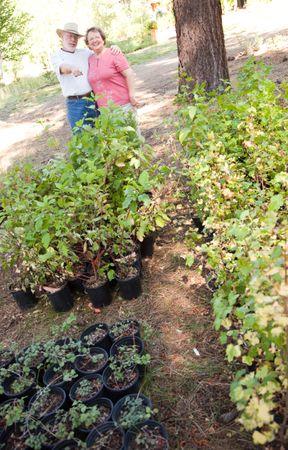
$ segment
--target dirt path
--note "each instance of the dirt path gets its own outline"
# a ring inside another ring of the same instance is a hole
[[[191,226],[191,211],[189,205],[176,204],[171,223],[157,238],[154,257],[144,261],[143,292],[141,298],[128,302],[122,301],[116,292],[112,304],[95,316],[88,307],[87,296],[81,295],[77,296],[73,310],[77,315],[77,323],[72,332],[76,335],[88,324],[98,321],[105,321],[110,324],[119,318],[128,317],[142,318],[146,346],[152,357],[151,369],[146,376],[144,390],[150,395],[159,411],[158,417],[167,427],[170,437],[171,450],[249,450],[256,449],[250,441],[250,437],[241,431],[236,423],[223,424],[218,417],[232,409],[229,399],[229,385],[231,376],[223,355],[223,349],[218,342],[218,336],[213,330],[213,321],[210,302],[211,294],[195,265],[191,271],[185,267],[186,249],[183,238],[186,229]],[[59,95],[44,103],[13,114],[1,122],[0,165],[4,169],[16,160],[27,158],[37,163],[42,163],[59,152],[65,153],[65,145],[70,133],[65,120],[64,101]],[[177,90],[177,58],[174,52],[151,62],[135,66],[138,82],[137,89],[143,104],[139,111],[142,131],[148,142],[154,146],[159,158],[173,152],[173,142],[170,138],[171,126],[164,122],[173,110],[173,99]],[[247,22],[247,42],[249,44],[256,21],[261,22],[260,9],[253,13],[247,10],[226,17],[228,57],[235,58],[230,61],[230,73],[234,76],[250,51],[274,64],[272,78],[287,79],[287,61],[283,61],[287,47],[287,30],[283,30],[280,21],[269,28],[269,20],[263,21],[262,33],[272,33],[257,50],[238,42],[243,36],[243,24]],[[59,315],[53,312],[47,300],[42,298],[37,309],[23,314],[17,309],[8,292],[8,280],[1,277],[0,286],[0,337],[2,342],[7,343],[12,339],[21,347],[34,339],[49,336],[49,324],[62,322],[68,314]],[[238,28],[234,25],[237,18]]]

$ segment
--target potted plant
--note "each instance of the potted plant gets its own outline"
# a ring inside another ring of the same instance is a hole
[[[62,361],[60,365],[55,364],[55,365],[48,367],[44,374],[43,378],[43,382],[45,386],[57,387],[61,387],[63,389],[68,392],[70,388],[72,383],[78,376],[75,370],[72,362],[68,361]]]
[[[119,248],[118,253],[114,258],[115,267],[117,283],[119,288],[120,294],[124,299],[129,300],[139,297],[141,295],[142,291],[140,275],[141,269],[141,261],[139,258],[139,253],[132,239],[126,239]]]
[[[87,438],[86,442],[87,448],[92,448],[95,450],[108,449],[119,450],[123,450],[124,440],[124,432],[121,428],[117,426],[112,422],[107,422],[99,426],[94,430],[91,431]]]
[[[87,354],[77,356],[75,361],[74,366],[76,370],[79,374],[84,375],[92,373],[99,373],[101,374],[108,363],[108,356],[107,352],[103,349],[99,347],[90,347]]]
[[[84,282],[85,291],[86,291],[94,307],[99,307],[106,306],[110,304],[112,300],[112,297],[109,283],[108,274],[111,274],[110,267],[110,263],[103,263],[102,257],[105,251],[104,249],[101,250],[99,249],[95,258],[91,256],[90,262],[91,272],[87,278]],[[91,250],[86,252],[87,255],[91,254]]]
[[[160,423],[153,420],[147,420],[139,423],[132,428],[130,428],[126,434],[124,448],[128,450],[143,450],[147,449],[160,450],[169,450],[168,436],[167,432],[164,426]]]
[[[100,322],[90,326],[82,332],[80,336],[80,340],[86,345],[96,347],[100,347],[106,350],[109,350],[111,346],[111,342],[109,338],[109,328],[107,324]]]
[[[93,404],[94,399],[100,397],[103,391],[103,380],[101,374],[90,374],[81,378],[74,383],[71,388],[69,392],[69,396],[72,402],[76,400],[80,401],[89,406],[89,405]]]
[[[2,386],[0,386],[0,392],[3,391],[7,398],[19,398],[24,396],[28,398],[32,396],[35,392],[35,388],[36,374],[29,367],[23,366],[17,363],[13,363],[7,369],[0,369],[0,376],[2,379]]]
[[[140,375],[139,370],[136,365],[128,367],[127,366],[123,366],[117,362],[111,366],[106,367],[103,373],[103,379],[104,385],[109,397],[112,401],[116,401],[120,398],[131,393],[138,392],[140,381]]]
[[[128,336],[136,336],[140,337],[140,324],[137,320],[133,319],[124,319],[116,322],[110,326],[109,332],[109,336],[110,338],[113,342],[123,337]]]
[[[56,386],[46,386],[41,389],[40,387],[30,400],[28,406],[29,413],[36,419],[43,419],[49,415],[54,413],[59,409],[64,407],[66,400],[66,395],[65,391],[61,388]]]
[[[1,348],[0,351],[0,369],[2,368],[6,368],[15,361],[15,354],[13,350],[11,349],[5,348]]]
[[[112,416],[112,420],[124,429],[126,430],[132,427],[138,423],[151,418],[156,411],[152,411],[152,404],[150,399],[144,395],[140,393],[130,394],[118,400],[113,409]]]
[[[113,404],[111,400],[107,398],[102,397],[96,398],[90,406],[86,405],[82,402],[78,401],[74,401],[69,411],[69,416],[77,435],[82,439],[85,440],[92,429],[110,420],[113,408]]]

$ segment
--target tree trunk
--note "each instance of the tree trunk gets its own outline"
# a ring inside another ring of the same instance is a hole
[[[179,63],[180,86],[187,83],[183,78],[182,74],[193,79],[188,84],[192,88],[197,84],[206,83],[206,90],[209,91],[216,89],[222,84],[222,80],[228,80],[229,76],[222,23],[222,14],[220,0],[173,0],[173,8],[175,17]]]
[[[247,0],[237,0],[237,7],[240,8],[244,8],[247,2]]]

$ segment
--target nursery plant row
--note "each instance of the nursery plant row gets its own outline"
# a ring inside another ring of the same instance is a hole
[[[116,278],[120,280],[139,275],[139,266],[137,262],[139,243],[153,234],[156,229],[163,227],[168,220],[167,206],[162,197],[163,180],[170,170],[152,163],[153,151],[136,132],[134,118],[129,114],[125,115],[115,106],[103,111],[94,128],[88,127],[73,137],[69,144],[68,156],[50,160],[44,167],[34,168],[30,165],[15,166],[6,174],[1,183],[0,199],[2,206],[0,213],[0,265],[12,274],[11,289],[19,300],[19,291],[24,291],[26,295],[47,293],[58,296],[58,291],[67,289],[67,281],[82,284],[87,292]]]
[[[95,323],[81,333],[80,339],[62,336],[76,319],[72,314],[60,327],[54,327],[54,338],[44,342],[33,343],[17,353],[8,348],[0,350],[0,439],[1,449],[79,449],[83,448],[100,449],[107,448],[115,450],[139,450],[149,448],[160,450],[169,449],[168,436],[164,425],[154,419],[158,410],[153,409],[151,400],[139,391],[146,366],[150,360],[150,355],[145,352],[143,340],[140,335],[140,323],[133,319],[120,320],[109,327],[106,323]],[[55,339],[60,334],[61,338]]]
[[[215,328],[220,331],[220,340],[226,347],[227,358],[236,372],[231,387],[231,397],[238,409],[240,423],[252,433],[255,444],[263,445],[274,440],[287,447],[287,385],[288,276],[288,217],[287,212],[288,188],[288,161],[287,112],[288,84],[277,85],[268,78],[269,68],[250,59],[240,72],[237,88],[232,90],[228,85],[222,94],[214,93],[206,94],[203,86],[197,86],[193,93],[193,101],[188,104],[183,97],[178,119],[178,138],[182,145],[185,178],[191,187],[190,196],[195,206],[196,214],[202,228],[201,233],[192,228],[187,241],[193,251],[187,262],[192,265],[194,257],[201,261],[204,272],[209,272],[216,290],[212,299],[215,317]]]

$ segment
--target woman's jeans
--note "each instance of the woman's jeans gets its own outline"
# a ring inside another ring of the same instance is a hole
[[[83,123],[79,124],[80,127],[85,124],[89,124],[89,125],[93,126],[95,118],[98,117],[99,113],[94,101],[89,99],[82,98],[76,99],[71,99],[67,98],[66,100],[67,114],[68,120],[73,132],[76,133],[80,131],[79,127],[74,128],[77,123],[84,118]]]

